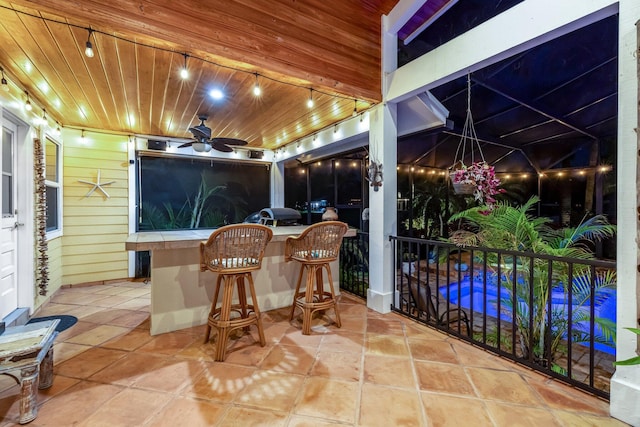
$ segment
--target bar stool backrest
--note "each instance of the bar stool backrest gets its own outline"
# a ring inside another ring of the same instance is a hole
[[[324,263],[336,260],[338,256],[343,237],[347,231],[348,227],[345,223],[338,221],[326,221],[309,226],[303,233],[296,237],[290,237],[286,239],[285,254],[286,261],[293,260],[308,263]]]
[[[272,230],[267,226],[256,224],[235,224],[222,227],[214,231],[205,243],[200,243],[200,265],[201,271],[209,270],[216,273],[229,273],[251,271],[260,269],[266,246],[273,236]]]

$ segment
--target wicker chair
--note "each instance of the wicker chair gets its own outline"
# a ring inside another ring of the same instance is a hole
[[[226,354],[227,342],[231,331],[240,328],[247,330],[250,325],[256,324],[259,333],[260,345],[264,347],[266,343],[252,276],[251,272],[260,269],[265,249],[273,234],[272,230],[266,226],[255,224],[236,224],[222,227],[212,233],[206,243],[200,243],[200,268],[202,272],[208,270],[218,274],[215,291],[206,329],[205,344],[209,341],[211,328],[216,328],[218,332],[215,356],[215,361],[224,361]],[[245,283],[247,279],[252,304],[248,304]],[[221,305],[217,306],[221,291],[222,295]],[[234,300],[234,289],[237,293]]]
[[[343,237],[347,230],[347,224],[337,221],[327,221],[309,226],[300,236],[286,238],[285,257],[287,261],[295,260],[301,263],[300,271],[296,285],[290,316],[291,321],[294,316],[296,307],[302,308],[302,333],[308,336],[311,332],[311,320],[314,312],[333,308],[335,312],[335,324],[341,328],[341,323],[331,273],[330,262],[337,260]],[[324,290],[323,269],[328,273],[328,291]],[[303,276],[306,271],[305,290],[300,290]]]

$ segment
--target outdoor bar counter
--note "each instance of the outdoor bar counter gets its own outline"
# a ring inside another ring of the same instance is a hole
[[[213,229],[139,232],[129,235],[125,245],[127,251],[151,251],[151,273],[150,334],[154,335],[200,325],[206,324],[215,288],[216,274],[206,271],[201,273],[199,247],[201,242],[207,240]],[[284,255],[285,241],[287,237],[300,235],[308,226],[281,226],[272,228],[274,236],[266,248],[261,270],[253,272],[254,281],[260,310],[266,311],[291,305],[300,266],[297,262],[285,262]],[[331,264],[333,283],[339,294],[339,270],[337,261]],[[346,236],[355,236],[355,229],[349,229]]]

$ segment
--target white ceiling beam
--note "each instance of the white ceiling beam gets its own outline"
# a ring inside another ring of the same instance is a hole
[[[529,49],[617,13],[618,9],[618,0],[565,0],[561,2],[554,0],[526,0],[519,4],[413,61],[386,75],[386,92],[383,97],[386,102],[398,102],[440,85],[446,82]]]
[[[383,30],[390,33],[395,34],[407,23],[428,0],[400,0],[396,5],[389,13],[386,17],[383,16],[385,23]]]
[[[445,13],[454,5],[459,1],[457,0],[450,0],[439,10],[426,21],[404,39],[403,42],[406,45],[410,43],[413,40],[428,27],[440,17]]]

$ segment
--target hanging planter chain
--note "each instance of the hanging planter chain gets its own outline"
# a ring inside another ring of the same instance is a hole
[[[496,177],[494,168],[487,163],[485,159],[476,133],[471,110],[471,80],[470,73],[467,74],[467,110],[461,138],[457,148],[450,176],[454,192],[458,194],[473,195],[476,200],[487,205],[491,210],[495,202],[494,195],[505,191],[498,188],[500,184],[500,180]],[[465,165],[464,161],[466,153],[466,148],[467,144],[469,145],[471,161],[469,166]],[[481,160],[477,162],[475,160],[474,143],[477,148]]]
[[[467,104],[466,117],[462,132],[462,136],[457,148],[454,163],[452,167],[455,168],[455,167],[459,161],[464,167],[464,160],[466,152],[466,145],[469,144],[471,157],[471,164],[473,164],[475,159],[474,154],[474,142],[477,146],[482,162],[486,162],[476,133],[471,110],[471,82],[470,73],[467,74]],[[458,159],[458,155],[462,148],[462,152],[459,160]]]

